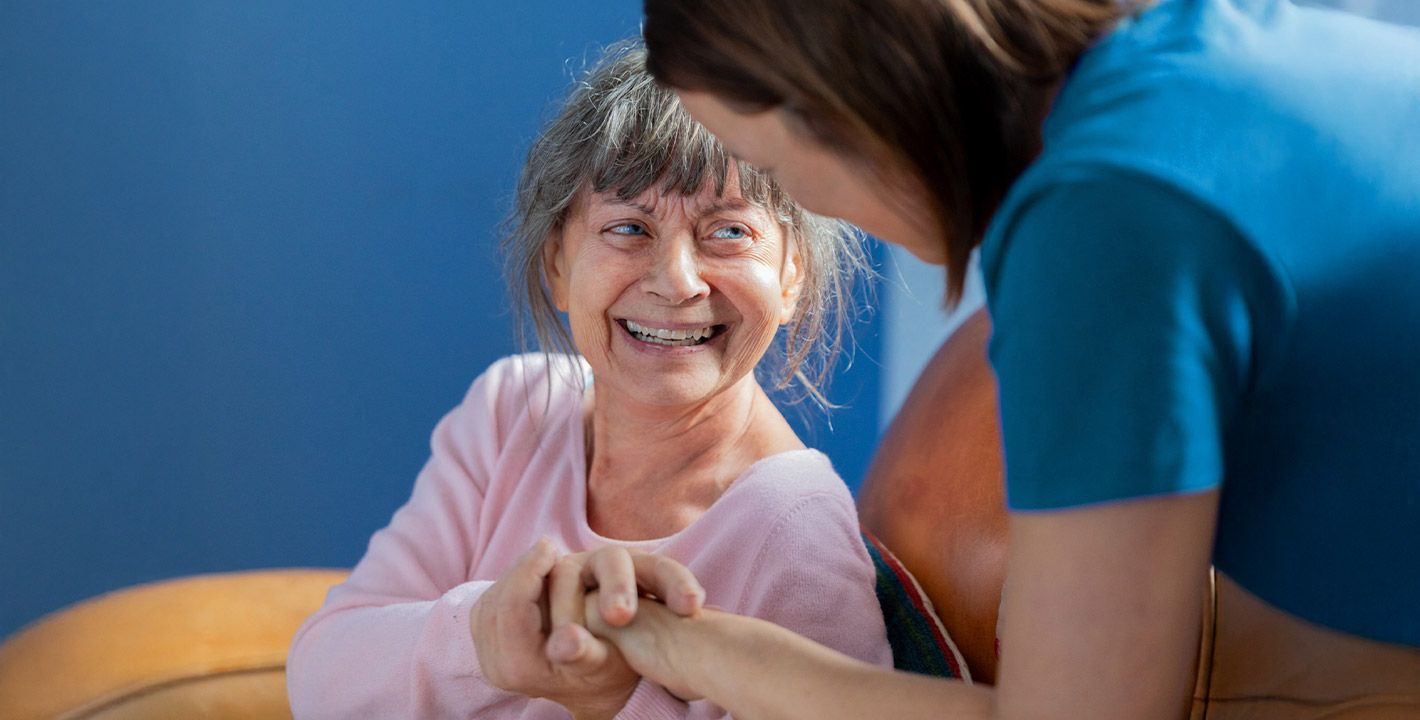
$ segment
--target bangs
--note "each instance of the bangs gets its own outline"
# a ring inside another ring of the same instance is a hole
[[[619,200],[629,201],[653,188],[662,195],[677,194],[689,196],[702,192],[708,184],[717,196],[723,196],[733,166],[742,198],[787,220],[792,213],[787,200],[765,173],[730,156],[717,139],[688,115],[672,91],[655,83],[638,67],[639,81],[610,83],[608,88],[586,87],[582,89],[600,98],[597,121],[584,124],[592,131],[581,138],[590,190],[596,193],[613,193]]]

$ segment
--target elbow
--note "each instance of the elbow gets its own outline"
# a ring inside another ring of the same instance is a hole
[[[329,703],[322,702],[321,678],[317,671],[320,664],[314,661],[317,615],[306,621],[295,634],[288,649],[285,665],[285,681],[287,698],[293,717],[299,720],[319,718],[322,707],[332,707]]]

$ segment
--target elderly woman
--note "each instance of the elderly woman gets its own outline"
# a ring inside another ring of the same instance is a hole
[[[575,346],[576,354],[531,354],[502,359],[485,372],[433,433],[431,459],[417,479],[411,499],[371,541],[366,556],[297,634],[289,657],[289,693],[296,717],[719,717],[724,712],[707,702],[686,703],[638,677],[612,647],[594,639],[583,626],[583,595],[619,569],[666,590],[660,599],[689,615],[706,602],[784,626],[868,663],[892,662],[851,497],[823,454],[805,447],[756,379],[756,369],[780,335],[782,387],[797,379],[801,392],[814,397],[838,337],[839,300],[864,262],[860,247],[843,225],[805,214],[765,175],[735,161],[646,74],[640,49],[623,47],[590,72],[531,150],[519,187],[514,227],[504,243],[510,269],[544,347]],[[601,621],[624,622],[636,611],[636,583],[601,587]]]

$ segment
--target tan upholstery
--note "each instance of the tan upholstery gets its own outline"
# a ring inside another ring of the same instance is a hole
[[[919,580],[965,658],[975,680],[990,683],[995,680],[995,628],[1005,570],[1006,522],[1003,494],[1002,450],[997,419],[996,384],[985,353],[991,325],[984,311],[979,311],[965,322],[932,357],[882,439],[859,494],[861,523],[884,542]]]
[[[0,718],[11,720],[52,719],[116,720],[134,718],[288,718],[284,673],[287,648],[301,622],[322,605],[327,589],[345,578],[346,571],[289,569],[196,576],[133,587],[91,599],[48,615],[0,644]]]

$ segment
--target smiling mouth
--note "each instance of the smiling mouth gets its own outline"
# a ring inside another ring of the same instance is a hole
[[[646,343],[674,347],[683,347],[701,345],[719,335],[727,327],[722,324],[711,325],[700,328],[682,329],[668,329],[645,326],[630,320],[618,320],[617,322],[635,339]]]

